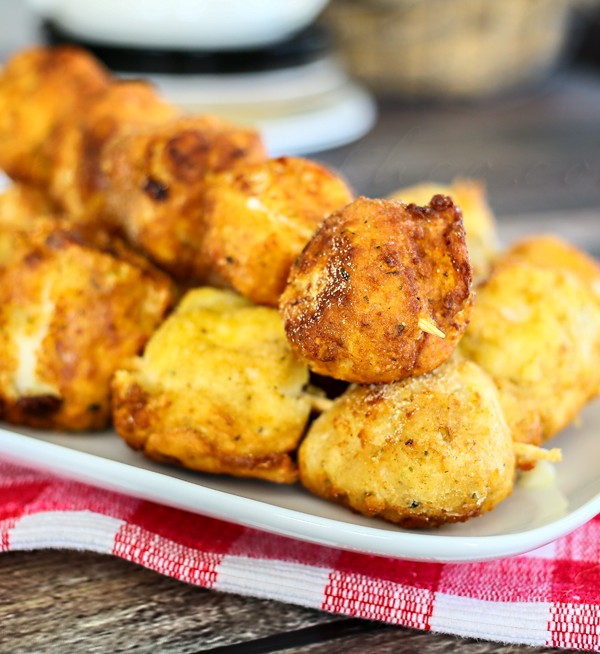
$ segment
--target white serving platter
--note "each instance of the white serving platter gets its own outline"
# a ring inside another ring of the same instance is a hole
[[[130,449],[112,432],[83,435],[58,434],[4,426],[0,430],[0,457],[137,497],[274,533],[328,546],[377,555],[424,561],[467,562],[489,560],[523,553],[544,545],[573,530],[600,512],[600,401],[596,401],[583,412],[579,426],[570,427],[552,441],[551,445],[563,448],[563,462],[556,465],[555,480],[537,487],[528,488],[518,482],[512,495],[492,512],[464,523],[426,531],[408,531],[382,521],[357,515],[344,508],[314,497],[298,485],[280,486],[264,482],[195,473],[152,462]]]

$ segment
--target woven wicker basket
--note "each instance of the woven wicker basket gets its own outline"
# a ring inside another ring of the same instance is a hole
[[[563,51],[569,32],[568,26],[572,0],[332,0],[323,18],[331,29],[340,53],[350,71],[378,91],[396,92],[417,97],[478,97],[493,94],[537,78],[551,68]]]

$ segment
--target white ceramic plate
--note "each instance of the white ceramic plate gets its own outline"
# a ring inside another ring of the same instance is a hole
[[[283,487],[263,482],[192,473],[149,461],[130,449],[112,432],[90,435],[52,434],[5,427],[0,429],[0,456],[18,462],[131,495],[267,531],[325,545],[367,553],[414,560],[463,562],[493,559],[526,552],[549,542],[571,531],[600,512],[600,400],[583,411],[581,426],[569,428],[551,443],[563,449],[563,462],[556,465],[556,480],[552,483],[529,489],[518,483],[512,496],[490,513],[462,524],[450,525],[434,531],[407,531],[390,524],[356,515],[346,509],[311,496],[299,486]]]
[[[338,61],[329,56],[321,60],[297,67],[280,70],[226,75],[152,75],[150,79],[166,99],[191,114],[205,113],[216,114],[236,124],[251,126],[260,131],[267,150],[271,156],[304,155],[337,147],[356,141],[367,133],[375,123],[377,111],[374,99],[369,91],[354,80],[350,80]],[[131,77],[131,73],[121,72],[122,76]]]

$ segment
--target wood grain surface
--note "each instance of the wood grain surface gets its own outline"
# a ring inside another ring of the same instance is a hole
[[[287,604],[204,590],[174,580],[112,556],[61,550],[5,553],[0,556],[0,653],[7,654],[117,653],[122,652],[190,654],[196,652],[218,652],[222,654],[255,654],[272,652],[346,654],[385,654],[462,652],[468,654],[557,653],[562,650],[497,644],[458,638],[346,618]]]

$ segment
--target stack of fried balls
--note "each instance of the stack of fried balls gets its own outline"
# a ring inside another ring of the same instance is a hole
[[[600,266],[586,254],[552,236],[532,237],[501,252],[483,186],[474,180],[455,180],[449,187],[428,183],[399,190],[386,199],[357,198],[339,175],[316,162],[297,157],[269,158],[256,130],[212,116],[183,115],[146,82],[117,79],[87,52],[73,47],[37,48],[17,53],[0,72],[0,167],[12,182],[0,196],[0,419],[16,425],[77,433],[113,427],[129,446],[156,460],[203,472],[301,485],[318,496],[410,529],[460,521],[488,512],[511,493],[518,469],[531,469],[541,460],[558,461],[561,452],[541,446],[569,423],[600,390]]]

